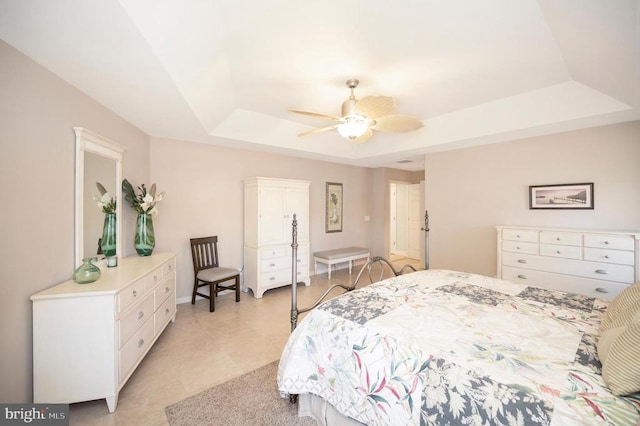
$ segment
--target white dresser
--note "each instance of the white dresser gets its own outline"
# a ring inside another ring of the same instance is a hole
[[[145,257],[133,256],[121,259],[115,268],[102,268],[99,280],[89,284],[78,284],[72,281],[68,281],[31,296],[33,303],[33,357],[34,403],[71,403],[105,398],[110,412],[115,411],[119,392],[170,320],[175,322],[176,304],[175,290],[176,272],[176,258],[174,253],[160,253]]]
[[[599,231],[575,229],[497,226],[497,277],[510,281],[607,299],[612,299],[628,286],[640,280],[640,232]]]
[[[309,192],[310,182],[306,181],[257,177],[244,180],[244,290],[251,289],[255,298],[261,298],[265,291],[292,283],[292,229],[293,213],[297,216],[298,232],[297,281],[310,285],[309,262],[310,253],[309,244]]]

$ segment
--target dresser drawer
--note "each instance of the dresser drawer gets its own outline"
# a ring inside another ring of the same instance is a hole
[[[168,321],[172,318],[176,311],[175,296],[172,292],[167,299],[157,310],[154,315],[155,331],[155,335],[158,335],[164,328]]]
[[[502,229],[502,240],[517,241],[534,242],[538,242],[538,236],[539,232],[535,230],[509,229]]]
[[[545,244],[540,243],[540,255],[547,256],[563,258],[576,259],[582,259],[582,247],[576,246],[567,245]]]
[[[635,261],[634,256],[634,252],[630,251],[616,250],[593,248],[588,247],[584,249],[584,259],[590,261],[628,265],[634,266]]]
[[[146,352],[154,340],[154,323],[153,319],[149,318],[124,346],[119,350],[119,378],[122,382],[128,375],[133,368]]]
[[[146,321],[153,316],[154,308],[154,300],[153,295],[149,294],[146,298],[127,314],[118,321],[119,329],[120,332],[119,347],[122,347],[128,340],[142,325]]]
[[[261,279],[264,284],[264,288],[273,288],[273,286],[283,285],[292,283],[291,282],[292,273],[291,268],[263,273],[261,275]],[[304,266],[297,269],[297,273],[298,279],[308,277],[308,267]]]
[[[286,269],[291,270],[292,263],[291,253],[290,255],[276,258],[261,259],[260,270],[263,272],[276,271],[274,270]],[[298,254],[297,259],[297,263],[298,267],[308,264],[308,256]]]
[[[623,284],[571,276],[541,271],[530,270],[505,266],[503,269],[502,279],[516,283],[566,292],[579,294],[592,297],[610,300],[622,292],[628,286]]]
[[[162,280],[163,276],[162,267],[158,267],[146,276],[144,280],[144,286],[145,292],[149,291],[159,284]]]
[[[137,301],[141,300],[144,293],[144,279],[140,279],[133,284],[127,287],[123,290],[117,295],[118,305],[118,313],[124,312]]]
[[[265,272],[261,274],[261,280],[266,288],[272,288],[272,286],[287,284],[291,283],[291,268],[287,269],[281,269],[273,271]]]
[[[612,281],[632,284],[634,281],[634,268],[631,266],[610,264],[569,259],[530,255],[526,254],[509,253],[505,252],[502,257],[503,265],[541,271],[572,275],[606,281]]]
[[[540,243],[556,244],[574,246],[582,246],[582,241],[583,237],[581,233],[562,232],[548,231],[540,231]]]
[[[171,276],[166,278],[161,285],[156,288],[154,292],[154,297],[156,310],[175,290],[175,279]]]
[[[634,251],[635,247],[635,241],[633,238],[629,237],[618,236],[602,234],[585,234],[584,239],[584,245],[587,247]]]
[[[298,257],[309,257],[309,250],[308,243],[303,243],[305,244],[299,244],[298,248],[297,249],[297,253]],[[288,245],[287,253],[287,257],[291,257],[293,249],[289,246]]]
[[[538,244],[532,242],[510,241],[502,241],[502,249],[505,251],[523,253],[534,254],[538,254]]]
[[[162,274],[163,278],[166,277],[175,272],[176,265],[176,261],[175,258],[167,262],[161,267],[162,271]]]
[[[282,245],[284,246],[266,247],[260,250],[260,259],[267,259],[279,257],[287,257],[287,246]]]
[[[276,257],[264,259],[264,257],[261,261],[260,269],[263,273],[268,272],[289,268],[290,270],[291,264],[291,257],[282,256],[280,257]]]

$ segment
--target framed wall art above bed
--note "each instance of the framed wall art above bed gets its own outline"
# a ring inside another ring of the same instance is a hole
[[[576,184],[559,184],[549,185],[529,186],[529,209],[594,209],[594,183],[578,183]]]
[[[342,232],[343,218],[343,187],[342,183],[326,182],[326,211],[325,215],[326,229],[326,233],[337,232]]]

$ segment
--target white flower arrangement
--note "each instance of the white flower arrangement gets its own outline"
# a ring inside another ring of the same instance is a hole
[[[94,195],[94,199],[97,203],[98,208],[105,214],[111,214],[115,213],[116,209],[116,202],[115,198],[110,195],[104,187],[103,185],[96,181],[96,185],[101,195],[100,197]]]
[[[156,204],[164,198],[164,191],[156,196],[156,185],[154,182],[148,192],[144,184],[138,187],[140,193],[136,196],[133,186],[129,183],[127,179],[123,179],[122,188],[125,200],[129,202],[134,209],[139,214],[157,214],[158,212]]]

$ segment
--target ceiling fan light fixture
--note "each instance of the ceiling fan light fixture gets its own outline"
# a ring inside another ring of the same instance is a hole
[[[353,114],[344,118],[344,123],[340,125],[337,129],[340,135],[351,140],[353,140],[363,135],[369,127],[368,120],[364,116],[357,114]]]
[[[394,114],[396,104],[394,98],[383,96],[370,96],[357,100],[353,91],[358,85],[358,79],[350,79],[345,83],[351,92],[349,98],[342,103],[341,116],[335,116],[290,108],[289,111],[311,117],[329,120],[333,123],[324,127],[316,128],[302,132],[299,136],[315,134],[333,130],[337,130],[341,136],[357,143],[365,142],[372,136],[374,131],[403,133],[419,129],[424,125],[416,118],[411,116]]]

